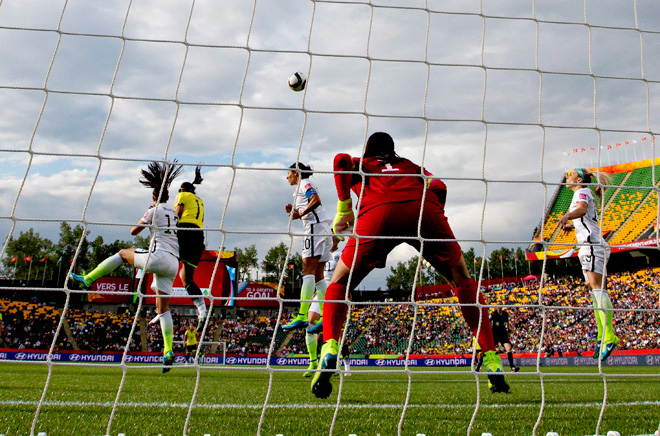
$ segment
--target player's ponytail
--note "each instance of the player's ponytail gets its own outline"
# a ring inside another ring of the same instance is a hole
[[[180,187],[180,191],[186,192],[195,193],[195,186],[193,185],[198,185],[202,183],[203,179],[201,175],[201,167],[197,166],[195,170],[195,177],[193,181],[194,182],[183,182]]]
[[[176,165],[177,161],[175,158],[171,164],[162,164],[159,162],[153,162],[149,164],[146,170],[141,170],[142,178],[138,181],[146,187],[152,188],[152,196],[160,203],[168,202],[169,196],[168,189],[173,180],[180,175],[183,169],[181,165]]]
[[[597,184],[594,190],[595,193],[598,197],[603,198],[603,194],[606,188],[607,187],[603,185],[611,185],[611,175],[603,172],[591,173],[587,169],[581,168],[577,169],[578,174],[583,180],[586,185],[592,183]]]
[[[300,162],[295,162],[288,168],[298,171],[301,179],[306,179],[313,175],[313,171],[311,167]]]

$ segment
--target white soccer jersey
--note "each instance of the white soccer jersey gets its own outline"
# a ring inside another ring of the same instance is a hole
[[[331,259],[326,263],[324,271],[324,278],[328,284],[330,283],[335,269],[341,257],[342,252],[342,248],[340,248],[335,251],[331,253]]]
[[[156,232],[154,247],[154,251],[162,251],[170,253],[178,258],[179,254],[179,246],[175,228],[178,221],[178,216],[172,208],[164,204],[159,204],[157,208],[153,207],[149,208],[140,220],[148,225],[154,224],[159,228],[156,230],[150,227],[152,237],[155,230]],[[155,222],[154,220],[155,213]]]
[[[587,203],[587,212],[583,217],[571,220],[575,228],[576,239],[579,244],[587,243],[588,244],[606,244],[602,239],[601,233],[598,222],[596,203],[592,191],[588,188],[582,188],[574,192],[569,211],[573,211],[578,208],[578,203],[583,202]],[[582,254],[586,254],[591,251],[591,247],[584,246],[579,249]]]
[[[300,213],[302,213],[309,203],[308,197],[315,193],[318,194],[319,192],[315,184],[309,179],[301,179],[294,193],[293,208]],[[313,210],[301,217],[301,219],[306,228],[309,224],[313,224],[323,222],[331,222],[331,220],[323,205],[319,205]]]

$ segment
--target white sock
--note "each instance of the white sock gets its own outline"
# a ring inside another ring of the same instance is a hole
[[[172,316],[170,311],[168,311],[162,314],[161,313],[159,319],[163,337],[165,351],[169,351],[172,350],[173,334],[173,321]]]
[[[319,281],[315,283],[316,295],[319,302],[319,306],[321,311],[321,316],[323,312],[323,303],[324,301],[327,288],[327,283],[324,279]]]
[[[315,285],[315,275],[306,275],[302,277],[302,282],[300,298],[303,300],[310,300],[313,298]],[[311,302],[301,302],[299,314],[302,315],[306,315],[311,304]]]

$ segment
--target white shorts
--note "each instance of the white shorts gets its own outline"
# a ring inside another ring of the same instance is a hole
[[[602,247],[595,246],[591,247],[582,247],[588,250],[580,250],[578,257],[580,261],[585,278],[587,278],[586,272],[591,272],[603,275],[605,274],[605,267],[609,257],[609,249],[605,249]]]
[[[168,252],[160,251],[156,251],[150,254],[147,250],[137,249],[134,255],[134,267],[143,269],[146,272],[155,274],[151,287],[155,291],[159,291],[167,294],[171,293],[174,280],[178,271],[179,264],[178,257]]]
[[[329,223],[324,222],[307,225],[305,231],[306,235],[303,241],[302,258],[310,258],[320,256],[319,262],[327,262],[331,259],[332,237],[332,232]]]
[[[310,305],[308,312],[318,313],[316,314],[322,315],[322,311],[320,307],[319,301],[317,295],[315,295],[313,299],[313,301]]]

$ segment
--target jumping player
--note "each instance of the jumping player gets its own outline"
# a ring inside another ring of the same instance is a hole
[[[174,201],[174,209],[179,218],[177,235],[179,244],[179,259],[182,265],[179,275],[184,286],[197,309],[199,325],[203,322],[207,312],[206,305],[200,288],[194,281],[194,276],[205,247],[203,230],[204,222],[204,202],[195,192],[195,185],[201,184],[203,180],[201,176],[201,169],[198,165],[195,170],[195,178],[193,182],[183,182],[180,187],[179,192]]]
[[[318,352],[318,341],[323,330],[322,317],[322,309],[323,303],[318,300],[318,295],[315,295],[314,299],[308,310],[308,327],[306,331],[306,343],[310,359],[310,364],[307,372],[304,373],[304,377],[312,377],[314,372],[318,367],[317,350]],[[334,270],[341,255],[341,251],[338,246],[340,241],[338,237],[332,236],[333,244],[331,250],[331,259],[326,263],[324,271],[324,278],[327,284],[329,284]]]
[[[151,286],[157,295],[169,295],[178,270],[179,247],[175,229],[178,218],[173,209],[165,204],[169,198],[168,190],[171,183],[182,171],[182,167],[163,165],[157,162],[150,163],[147,170],[142,170],[142,177],[139,182],[152,189],[152,199],[154,203],[131,230],[131,235],[136,235],[149,227],[153,241],[153,251],[133,248],[123,249],[103,261],[89,273],[85,275],[70,274],[70,278],[84,288],[89,289],[95,280],[110,273],[124,262],[154,275],[153,282]],[[163,337],[164,345],[163,373],[168,372],[175,359],[172,348],[173,338],[173,322],[169,307],[169,297],[156,298],[156,307],[158,314],[152,321],[152,323],[159,319]]]
[[[605,361],[620,343],[620,339],[614,334],[612,319],[614,313],[610,310],[601,310],[613,308],[606,286],[606,266],[609,256],[609,248],[607,244],[602,238],[602,234],[598,224],[597,207],[592,191],[588,188],[588,184],[595,183],[599,184],[595,189],[596,195],[601,198],[604,190],[600,185],[606,185],[610,183],[611,179],[607,173],[599,173],[597,177],[584,168],[579,168],[568,171],[566,179],[567,188],[574,192],[571,204],[567,213],[558,219],[558,224],[566,233],[574,228],[577,241],[581,246],[578,255],[585,279],[590,289],[598,331],[593,357]]]
[[[286,204],[285,210],[292,220],[299,219],[303,222],[305,234],[302,253],[303,274],[300,298],[304,300],[312,300],[315,292],[319,302],[323,302],[327,287],[323,274],[325,264],[330,258],[330,250],[332,242],[331,220],[321,202],[317,187],[309,178],[313,173],[310,167],[297,161],[289,167],[287,178],[289,184],[296,187],[293,204]],[[283,326],[282,330],[305,329],[308,325],[307,315],[311,302],[301,302],[299,312],[289,324]]]
[[[388,133],[379,132],[371,135],[367,142],[362,158],[354,158],[346,154],[338,154],[334,160],[335,182],[338,195],[337,216],[333,227],[336,234],[355,221],[355,237],[351,237],[344,249],[326,294],[323,323],[325,342],[321,351],[320,369],[336,369],[342,331],[347,315],[347,305],[330,300],[346,300],[349,294],[373,268],[384,268],[387,254],[404,241],[420,251],[422,256],[450,281],[459,300],[464,318],[484,351],[484,364],[488,370],[489,386],[492,392],[508,392],[509,387],[504,378],[500,357],[496,352],[487,310],[476,306],[477,301],[485,305],[484,297],[478,292],[477,283],[470,277],[459,245],[456,241],[444,213],[446,187],[444,183],[414,163],[397,155],[394,150],[394,142]],[[331,371],[318,371],[312,381],[312,391],[318,398],[327,398],[332,390]],[[360,197],[357,222],[352,211],[351,189]],[[378,236],[395,238],[374,238]]]

